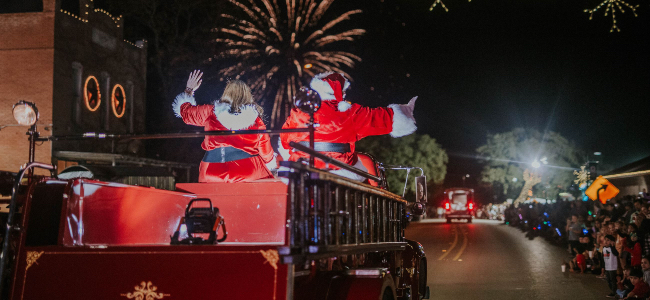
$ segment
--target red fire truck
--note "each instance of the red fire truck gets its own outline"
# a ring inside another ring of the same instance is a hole
[[[6,232],[3,237],[1,297],[14,300],[71,299],[318,299],[428,299],[426,256],[421,245],[404,237],[407,207],[416,214],[423,212],[422,204],[406,201],[402,197],[387,191],[382,165],[365,156],[365,162],[373,167],[369,174],[335,161],[330,162],[368,178],[368,183],[353,181],[298,162],[283,162],[288,171],[278,174],[288,180],[288,185],[276,179],[244,183],[177,183],[175,191],[103,181],[81,177],[61,179],[52,165],[32,162],[16,173],[6,221]],[[33,168],[51,170],[50,177],[30,177],[28,185],[22,177]],[[328,158],[297,144],[295,148],[324,160]]]

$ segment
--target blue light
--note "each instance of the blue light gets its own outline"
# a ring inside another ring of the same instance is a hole
[[[525,223],[527,224],[528,222],[526,219]]]
[[[540,230],[541,230],[541,225],[538,225],[537,229]]]
[[[584,235],[588,234],[588,230],[587,229],[584,229],[582,230],[583,234],[586,234]]]
[[[549,222],[548,221],[548,226],[551,227],[551,223]]]
[[[561,237],[563,235],[559,232],[561,231],[557,228],[555,228],[556,231],[559,236]]]
[[[542,213],[547,217],[548,217],[548,216],[547,212]]]

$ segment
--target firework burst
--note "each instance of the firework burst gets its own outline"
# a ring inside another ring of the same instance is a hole
[[[362,29],[340,29],[342,22],[349,20],[352,15],[359,14],[361,10],[348,11],[331,20],[323,20],[324,15],[335,0],[286,0],[279,5],[277,0],[228,0],[239,12],[237,17],[233,14],[221,15],[230,22],[227,26],[212,30],[220,34],[216,41],[226,48],[212,58],[222,61],[232,60],[232,64],[220,70],[221,80],[228,78],[242,79],[248,82],[258,99],[264,103],[273,100],[273,108],[271,114],[271,124],[275,126],[285,118],[290,110],[292,99],[300,85],[315,74],[327,71],[339,72],[349,76],[343,69],[354,67],[355,63],[361,61],[359,57],[349,52],[337,50],[340,42],[347,41],[351,42],[366,32]]]

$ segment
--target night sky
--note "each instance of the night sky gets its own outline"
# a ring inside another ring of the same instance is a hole
[[[650,3],[630,0],[632,4],[642,4],[637,10],[639,17],[634,17],[630,10],[616,15],[621,32],[609,33],[613,21],[602,10],[595,13],[592,21],[584,9],[597,7],[599,0],[580,1],[558,0],[445,0],[449,13],[438,6],[432,11],[428,10],[434,0],[336,0],[324,18],[330,20],[351,9],[363,9],[363,13],[341,24],[341,30],[363,28],[368,32],[355,43],[341,43],[343,48],[360,56],[364,60],[348,73],[354,78],[347,100],[370,106],[383,106],[393,103],[405,103],[413,96],[419,96],[415,111],[419,133],[432,135],[446,150],[450,157],[446,185],[458,185],[462,174],[471,173],[470,184],[474,183],[482,168],[477,160],[463,157],[476,155],[476,148],[484,144],[488,133],[506,132],[520,126],[557,132],[574,142],[588,153],[603,152],[601,169],[612,169],[650,155],[650,141],[646,132],[650,107],[650,42]],[[178,130],[193,130],[179,121],[165,125],[156,114],[170,113],[166,110],[147,115],[154,128],[167,131],[178,125]],[[208,100],[221,92],[224,83],[206,80],[196,96]],[[158,110],[159,98],[149,107]],[[179,90],[186,80],[178,77]],[[195,160],[200,160],[201,153],[197,152]],[[218,4],[226,10],[230,5]]]
[[[364,59],[351,73],[355,80],[347,97],[351,101],[374,106],[407,102],[412,96],[419,95],[415,114],[419,126],[418,133],[426,133],[437,139],[450,155],[448,180],[469,172],[475,179],[481,168],[474,159],[463,159],[458,155],[475,155],[475,149],[486,142],[486,134],[508,131],[516,127],[527,127],[558,132],[588,152],[602,151],[605,166],[616,167],[650,155],[650,141],[647,135],[650,93],[650,46],[647,42],[650,30],[650,5],[646,2],[636,10],[640,17],[635,18],[630,12],[616,15],[621,32],[610,33],[611,17],[603,16],[604,11],[596,12],[592,21],[583,9],[597,7],[596,1],[565,1],[476,0],[472,1],[446,0],[449,13],[438,7],[429,12],[433,0],[387,0],[371,2],[341,1],[332,7],[333,11],[362,7],[364,15],[352,22],[369,31],[352,49]]]

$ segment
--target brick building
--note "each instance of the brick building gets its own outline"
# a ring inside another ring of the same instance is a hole
[[[15,171],[28,160],[28,140],[25,134],[28,128],[16,126],[12,114],[12,106],[20,100],[35,102],[41,116],[37,124],[41,136],[77,134],[88,132],[127,133],[145,133],[146,41],[129,42],[123,39],[123,19],[95,7],[92,0],[9,0],[0,11],[0,170]],[[141,143],[136,141],[125,144],[116,144],[106,141],[86,141],[82,142],[46,142],[36,147],[36,161],[57,163],[57,152],[131,154],[136,156],[143,151]]]

